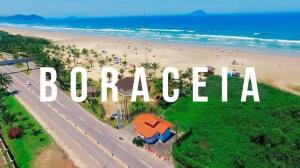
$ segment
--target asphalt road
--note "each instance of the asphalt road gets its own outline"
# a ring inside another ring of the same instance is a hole
[[[159,159],[155,156],[138,148],[128,141],[123,141],[118,138],[123,135],[122,133],[108,125],[102,123],[89,113],[62,91],[58,89],[58,95],[56,101],[48,103],[42,103],[39,99],[39,70],[33,70],[30,76],[18,71],[19,70],[12,66],[2,66],[0,70],[7,73],[10,73],[13,79],[13,85],[9,87],[9,91],[17,91],[16,97],[27,109],[44,127],[53,137],[57,143],[61,146],[75,163],[80,167],[111,167],[115,168],[120,167],[147,168],[172,167],[171,163]],[[33,86],[27,86],[26,83],[29,79],[32,82]]]

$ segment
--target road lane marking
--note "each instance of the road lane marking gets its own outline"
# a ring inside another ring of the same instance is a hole
[[[81,121],[86,122],[86,120],[80,117],[78,117]]]
[[[105,134],[101,131],[95,128],[93,129],[95,130],[100,134],[104,135]]]
[[[150,168],[152,168],[150,165],[143,161],[143,160],[140,159],[138,160],[146,166]]]
[[[25,86],[24,82],[23,82],[19,79],[20,77],[17,78],[15,78],[18,83],[22,86],[24,86],[24,88],[21,88],[25,90],[29,93],[29,94],[34,96],[35,98],[36,96],[39,101],[39,97],[36,95],[32,95],[35,93],[31,93],[37,90],[33,89],[35,90],[30,90]],[[116,156],[112,155],[114,159],[122,165],[122,166],[127,167],[128,167],[128,165],[124,165],[124,162],[118,158]],[[91,119],[96,121],[96,122],[105,127],[108,126],[100,122],[89,113],[85,113],[89,115],[90,115]],[[57,111],[57,110],[52,108],[52,106],[51,105],[47,103],[43,103],[43,105],[47,105],[50,110],[58,112]],[[108,152],[106,148],[107,147],[102,146],[102,144],[98,144],[99,146],[102,150],[106,150]],[[89,136],[87,136],[89,140],[94,141],[96,140],[92,137],[88,135]],[[80,106],[77,103],[71,102],[74,106],[75,105]],[[62,91],[62,96],[67,96],[63,93]],[[64,115],[61,115],[61,117],[64,117]],[[81,131],[83,130],[79,131],[80,132],[85,133]],[[94,143],[98,143],[96,142],[98,141],[94,142]],[[20,75],[19,73],[18,75]],[[34,87],[36,87],[35,85]],[[86,112],[85,110],[84,112]],[[101,146],[103,147],[100,147]]]
[[[116,143],[116,145],[125,151],[127,151],[127,149],[123,147],[123,146],[118,143]]]
[[[58,104],[62,106],[63,108],[68,109],[66,107],[61,101],[57,100],[55,101],[59,103]]]
[[[99,161],[90,154],[89,153],[89,157],[97,163],[98,165],[103,166]]]
[[[57,112],[58,114],[58,111],[49,103],[42,103],[51,110]],[[112,158],[117,161],[121,166],[128,167],[123,165],[126,164],[122,162],[122,161],[115,157]],[[26,91],[26,87],[19,79],[15,78],[14,78],[16,82],[16,83],[20,83],[20,85],[24,87]],[[88,136],[87,135],[87,139],[88,139],[93,142],[94,141],[95,141],[94,139]],[[83,149],[83,147],[76,141],[73,142],[76,143],[78,146],[79,147]],[[30,93],[28,94],[32,94],[28,88],[27,91]],[[67,117],[63,115],[60,117],[62,117],[65,118],[63,117],[67,118]],[[32,96],[37,97],[38,100],[39,98],[39,97],[34,95]],[[106,149],[104,148],[106,147],[102,147],[102,150]],[[62,129],[61,129],[61,131],[66,131]],[[82,132],[84,130],[80,130],[82,131],[78,131],[80,132]],[[24,96],[26,97],[25,93]],[[80,119],[84,120],[81,118],[80,118]],[[49,128],[52,129],[52,127]],[[95,144],[97,143],[95,142],[94,142]],[[99,163],[98,160],[97,163]],[[98,146],[100,145],[99,143]],[[30,99],[29,101],[31,101]],[[76,129],[78,130],[78,128]],[[110,156],[109,154],[108,156]]]

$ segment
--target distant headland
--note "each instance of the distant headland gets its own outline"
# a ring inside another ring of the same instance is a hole
[[[188,14],[194,16],[206,15],[207,13],[205,11],[201,10],[198,10],[194,11]]]
[[[40,16],[32,14],[33,15],[27,15],[15,14],[17,15],[7,16],[0,17],[0,20],[44,20],[44,18]]]

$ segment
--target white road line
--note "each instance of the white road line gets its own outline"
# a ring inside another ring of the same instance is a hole
[[[62,107],[66,109],[66,107],[63,103],[62,105],[62,101],[61,103],[59,100],[57,100],[58,104],[62,106]]]
[[[86,120],[80,117],[78,117],[81,121],[86,122]]]
[[[142,160],[140,159],[138,160],[146,166],[150,168],[153,168],[148,164],[146,163]]]
[[[76,141],[73,142],[80,148],[83,149],[83,147]]]
[[[125,151],[127,151],[127,149],[123,147],[123,146],[118,143],[116,143],[116,145]]]
[[[89,153],[89,157],[97,163],[98,165],[103,166],[99,161],[90,154]]]
[[[101,131],[97,129],[95,129],[98,133],[103,135],[105,134]]]

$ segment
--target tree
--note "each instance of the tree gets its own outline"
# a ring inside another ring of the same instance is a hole
[[[91,49],[90,52],[93,56],[95,58],[99,57],[98,56],[97,52],[95,50]]]
[[[91,67],[88,65],[87,64],[86,69],[88,69],[88,72],[90,72]]]
[[[125,70],[124,69],[120,69],[119,71],[121,76],[121,80],[123,78]]]
[[[141,66],[145,68],[145,70],[148,70],[150,68],[150,64],[146,62],[147,63],[141,63]]]
[[[105,60],[101,59],[98,61],[100,67],[102,68],[105,64],[106,63]]]
[[[78,60],[79,56],[80,58],[80,51],[77,49],[72,49],[73,56],[75,60],[75,62],[75,65],[79,64],[78,63],[78,61],[77,62],[76,60]]]
[[[61,60],[56,58],[52,58],[49,64],[50,66],[51,67],[52,67],[56,70],[57,74],[57,78],[59,82],[61,82],[60,77],[60,76],[62,72],[65,68],[65,66]]]
[[[90,64],[91,70],[93,67],[93,60],[91,59],[89,59],[88,63]]]
[[[161,78],[157,79],[154,79],[153,82],[153,87],[154,85],[152,93],[154,97],[161,97],[162,95],[163,87],[162,89],[163,84],[162,83],[162,79]]]
[[[159,68],[160,67],[159,63],[154,62],[154,63],[151,64],[151,68],[153,69],[153,76],[155,79],[156,73],[156,72]]]
[[[135,69],[131,69],[128,71],[131,75],[131,77],[133,77],[136,70]]]
[[[0,88],[0,115],[1,115],[7,110],[7,106],[5,102],[5,98],[6,96],[5,93],[6,95],[6,90],[2,88]]]
[[[143,147],[144,145],[143,139],[142,138],[138,136],[139,137],[134,137],[134,138],[132,142],[134,144],[139,147]]]
[[[111,66],[112,64],[112,58],[109,58],[107,59]]]
[[[144,112],[148,109],[147,108],[145,103],[141,101],[136,101],[138,102],[132,102],[129,106],[130,111],[132,115],[142,112]]]
[[[65,61],[69,69],[70,69],[71,64],[72,62],[70,58],[69,57],[65,59],[67,60]]]
[[[190,85],[192,85],[192,82],[193,72],[192,68],[188,68],[182,75],[182,78],[184,78],[188,80]]]
[[[13,82],[11,76],[9,74],[0,72],[0,87],[4,89],[8,88],[6,87],[12,84]]]
[[[144,67],[146,74],[147,78],[149,78],[148,68],[149,69],[150,68],[150,64],[147,62],[145,63],[141,63],[141,66]]]
[[[86,59],[89,57],[89,50],[85,48],[83,48],[81,53],[83,54],[81,55],[84,55]]]
[[[11,125],[16,121],[16,115],[14,113],[4,112],[1,114],[2,119],[6,124]]]
[[[122,64],[125,69],[127,68],[127,66],[128,62],[125,60],[121,62],[123,63]]]

